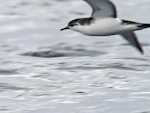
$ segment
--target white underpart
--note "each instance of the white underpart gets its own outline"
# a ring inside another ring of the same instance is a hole
[[[128,31],[132,31],[137,30],[137,26],[132,24],[128,25],[129,24],[122,24],[122,21],[120,19],[112,18],[107,18],[103,19],[99,19],[95,20],[96,21],[89,25],[81,25],[75,26],[72,28],[71,29],[79,32],[86,35],[95,36],[105,36],[119,34],[122,32]]]

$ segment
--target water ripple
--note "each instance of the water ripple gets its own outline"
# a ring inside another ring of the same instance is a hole
[[[86,47],[80,45],[80,46],[78,45],[74,46],[62,45],[64,46],[57,44],[59,45],[56,45],[52,47],[39,48],[38,51],[30,52],[23,53],[22,55],[28,56],[41,57],[51,58],[60,57],[70,57],[85,56],[93,56],[102,55],[106,53],[104,52],[100,52],[95,50],[89,49]]]

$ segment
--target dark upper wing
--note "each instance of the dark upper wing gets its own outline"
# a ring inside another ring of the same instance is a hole
[[[83,0],[85,1],[91,6],[93,10],[92,17],[97,18],[114,17],[115,19],[117,16],[116,9],[114,5],[111,1],[107,0]]]
[[[138,40],[134,32],[130,31],[126,32],[120,34],[133,46],[143,54],[144,52],[139,42],[138,41]]]

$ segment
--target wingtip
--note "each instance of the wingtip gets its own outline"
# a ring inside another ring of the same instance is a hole
[[[144,51],[141,44],[138,42],[139,43],[137,47],[135,48],[143,55],[144,55]]]
[[[140,44],[136,47],[135,48],[142,54],[140,55],[144,55],[144,51],[141,45]]]
[[[134,47],[143,55],[144,55],[144,51],[141,44],[139,42],[135,33],[131,31],[132,32],[125,32],[121,34],[130,44]]]
[[[144,54],[144,52],[142,48],[140,51],[140,52],[143,56]]]

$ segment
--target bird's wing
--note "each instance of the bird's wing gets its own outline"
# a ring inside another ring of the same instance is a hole
[[[115,7],[113,3],[109,0],[83,0],[85,1],[91,6],[93,10],[92,15],[92,17],[96,18],[100,18],[111,17],[116,18],[117,16],[116,8]]]
[[[134,32],[133,31],[129,31],[127,32],[121,33],[121,37],[122,36],[129,42],[131,42],[129,43],[133,46],[143,54],[144,52],[139,42],[138,41],[138,40]]]

